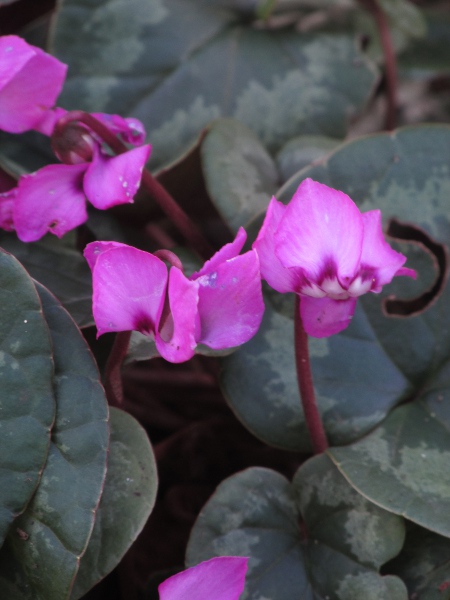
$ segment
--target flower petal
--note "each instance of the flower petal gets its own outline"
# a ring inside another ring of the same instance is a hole
[[[138,119],[132,118],[124,118],[119,115],[100,113],[92,113],[92,116],[104,123],[113,133],[120,136],[124,142],[128,143],[134,146],[141,146],[145,141],[146,133],[144,125]]]
[[[396,274],[403,274],[408,276],[415,277],[415,272],[409,268],[404,272],[398,273],[406,261],[406,257],[392,249],[385,239],[382,229],[382,219],[380,210],[373,210],[362,214],[364,229],[364,234],[361,258],[361,270],[363,274],[366,269],[370,272],[373,271],[373,281],[372,291],[381,291],[382,286],[390,282]]]
[[[212,257],[212,258],[205,263],[201,270],[192,275],[191,279],[196,279],[203,275],[214,272],[219,265],[224,262],[237,256],[242,249],[247,238],[246,231],[241,227],[240,227],[233,242],[226,244],[217,252]]]
[[[248,559],[243,557],[217,557],[201,563],[171,577],[158,586],[160,600],[238,600],[244,589]]]
[[[363,225],[360,211],[351,199],[346,194],[307,178],[300,185],[286,209],[275,234],[275,251],[284,266],[302,268],[309,279],[317,283],[327,275],[337,275],[340,282],[344,286],[355,276],[360,260],[363,236]],[[336,273],[326,273],[331,268]]]
[[[345,300],[335,300],[327,297],[317,298],[302,296],[300,304],[300,312],[304,327],[307,334],[318,338],[331,336],[345,329],[349,324],[354,312],[356,304],[356,298],[349,298]]]
[[[272,288],[281,293],[297,291],[302,287],[303,279],[298,269],[291,269],[285,268],[275,253],[275,242],[274,235],[287,207],[273,197],[268,207],[264,222],[256,240],[252,246],[258,254],[260,263],[261,275],[268,283]]]
[[[36,128],[47,112],[54,104],[62,88],[66,74],[67,66],[38,48],[29,45],[23,40],[16,36],[6,36],[0,39],[0,129],[13,133],[17,133]]]
[[[170,310],[167,320],[155,335],[156,346],[162,357],[173,363],[185,362],[194,356],[197,343],[195,337],[196,322],[198,317],[198,282],[191,281],[185,277],[181,270],[174,267],[170,269],[168,294]]]
[[[88,244],[85,248],[83,252],[84,256],[88,263],[92,271],[100,255],[114,248],[125,247],[130,247],[125,244],[116,242],[111,242],[97,241]]]
[[[200,277],[196,280],[199,285],[199,303],[198,310],[200,317],[201,332],[198,341],[214,349],[223,349],[237,346],[246,342],[256,333],[261,322],[264,310],[261,287],[258,256],[256,251],[250,251],[242,255],[222,263],[217,266],[216,270]]]
[[[150,145],[145,145],[116,156],[110,157],[104,154],[100,147],[95,153],[92,161],[89,165],[84,180],[84,188],[87,198],[96,208],[104,210],[119,204],[132,203],[141,181],[142,171],[150,153]]]
[[[21,177],[19,181],[17,194],[13,209],[13,218],[18,237],[25,242],[31,242],[39,239],[49,232],[61,237],[67,232],[81,224],[87,220],[86,203],[82,185],[83,175],[87,165],[67,165],[57,164],[46,166],[33,174]]]
[[[119,247],[114,247],[99,254],[93,269],[93,313],[99,336],[107,332],[127,331],[136,330],[146,334],[153,334],[158,325],[164,303],[168,275],[166,265],[159,259],[152,254],[124,245]]]

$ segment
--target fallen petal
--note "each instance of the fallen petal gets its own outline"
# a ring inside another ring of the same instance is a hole
[[[217,557],[199,564],[171,577],[159,585],[160,600],[238,600],[244,589],[248,559],[241,557]]]

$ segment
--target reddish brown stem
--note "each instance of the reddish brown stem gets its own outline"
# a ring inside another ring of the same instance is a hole
[[[104,378],[104,386],[108,402],[110,406],[121,406],[123,403],[123,390],[121,368],[129,347],[131,335],[130,331],[117,333],[109,356],[105,367]]]
[[[202,258],[207,259],[211,257],[214,251],[205,239],[197,227],[169,193],[165,189],[151,174],[148,170],[144,169],[142,176],[142,184],[147,190],[151,196],[178,229],[189,244]],[[90,114],[83,111],[71,111],[59,119],[54,131],[53,136],[59,135],[67,124],[75,121],[83,123],[91,129],[117,154],[125,153],[129,148],[113,133],[109,130],[107,126]]]
[[[387,92],[387,109],[385,121],[385,128],[390,131],[396,127],[397,89],[397,61],[387,17],[377,0],[360,0],[360,2],[365,8],[371,12],[375,20],[379,33],[385,61],[386,86]]]
[[[295,332],[294,337],[296,366],[299,389],[306,423],[310,436],[314,453],[318,454],[322,453],[328,448],[328,444],[321,417],[318,409],[314,390],[308,346],[308,337],[304,329],[300,313],[300,296],[296,295],[296,299],[294,328]]]

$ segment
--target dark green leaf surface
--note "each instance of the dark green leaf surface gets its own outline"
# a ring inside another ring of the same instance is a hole
[[[71,596],[73,600],[80,598],[117,565],[143,527],[152,510],[156,498],[157,484],[156,462],[146,432],[132,416],[120,410],[112,408],[110,418],[111,434],[106,481],[89,545],[81,560],[80,567]]]
[[[411,598],[418,600],[450,600],[450,540],[419,527],[411,526],[408,529],[404,548],[400,555],[389,564],[389,572],[398,575],[405,581]]]
[[[407,318],[389,317],[383,312],[381,299],[393,293],[400,297],[407,297],[411,283],[401,277],[379,296],[368,294],[360,302],[380,345],[412,385],[409,396],[414,402],[395,411],[383,425],[366,438],[350,447],[332,449],[333,458],[353,485],[372,501],[443,535],[450,536],[450,479],[447,465],[450,458],[450,417],[445,399],[449,397],[450,316],[448,309],[450,301],[450,286],[446,283],[440,295],[423,311]],[[403,129],[390,135],[386,134],[365,138],[343,146],[328,158],[324,164],[304,171],[288,183],[280,195],[285,201],[290,197],[300,181],[307,176],[348,193],[363,210],[381,208],[385,223],[394,217],[402,223],[416,225],[435,242],[448,248],[450,244],[450,128],[446,126],[417,126]],[[426,258],[420,259],[421,245],[411,245],[415,250],[421,276],[416,283],[422,293],[430,286],[430,268],[423,270]],[[353,322],[347,330],[351,335],[355,328]]]
[[[263,146],[250,129],[233,119],[219,119],[211,125],[201,145],[201,156],[204,180],[209,196],[223,218],[234,233],[258,214],[264,211],[271,197],[277,189],[278,173],[275,164]]]
[[[3,543],[12,520],[24,510],[37,485],[47,456],[50,440],[50,430],[54,419],[55,403],[52,386],[53,378],[52,350],[48,328],[42,310],[39,298],[32,280],[17,260],[7,253],[0,251],[0,547]]]
[[[406,588],[397,577],[380,577],[378,573],[380,566],[400,551],[404,536],[403,523],[401,519],[380,509],[367,501],[353,490],[325,455],[310,460],[299,469],[292,484],[278,473],[264,468],[252,468],[237,474],[224,481],[202,510],[192,532],[187,551],[187,564],[190,566],[213,556],[228,555],[250,556],[249,569],[246,581],[246,598],[253,600],[264,598],[268,600],[368,600],[407,600]]]
[[[431,287],[438,274],[434,257],[421,244],[404,242],[396,247],[408,256],[408,265],[418,270],[417,281],[399,277],[379,295],[368,294],[358,301],[356,313],[351,325],[341,334],[320,340],[310,339],[314,378],[320,407],[331,444],[340,445],[359,438],[383,420],[388,412],[399,402],[422,392],[425,385],[444,390],[446,383],[435,378],[450,353],[450,288],[447,284],[441,296],[422,313],[405,318],[387,316],[383,309],[382,300],[392,294],[405,299],[420,295]],[[403,223],[417,224],[435,242],[450,246],[450,127],[420,126],[402,129],[393,134],[383,134],[360,139],[341,146],[324,163],[302,171],[285,185],[276,197],[287,203],[301,181],[308,176],[349,194],[362,210],[381,208],[385,224],[394,217]],[[232,408],[249,429],[268,443],[288,449],[306,449],[306,436],[296,383],[293,354],[293,324],[287,315],[293,311],[285,297],[272,292],[261,330],[254,339],[223,361],[222,387]]]
[[[320,35],[310,36],[290,30],[260,30],[240,22],[242,15],[201,0],[102,0],[63,0],[54,26],[53,47],[58,58],[70,64],[70,73],[59,103],[68,108],[81,108],[91,111],[116,112],[137,117],[145,123],[153,148],[152,163],[155,167],[173,161],[194,143],[201,130],[212,120],[221,116],[232,116],[250,126],[270,150],[278,150],[288,139],[303,133],[315,133],[338,137],[344,137],[349,114],[361,109],[371,95],[376,76],[375,71],[358,49],[355,40],[349,36]]]
[[[65,243],[67,240],[62,241],[50,235],[35,243],[27,244],[20,241],[15,234],[1,231],[0,236],[0,245],[19,259],[33,278],[40,282],[54,294],[68,311],[80,327],[86,327],[93,324],[92,307],[92,279],[91,272],[84,257],[80,253]]]
[[[63,600],[69,596],[81,557],[89,541],[105,478],[109,431],[107,405],[95,363],[85,342],[71,318],[45,288],[38,286],[52,340],[55,365],[54,385],[57,404],[57,410],[47,462],[37,491],[27,509],[15,522],[0,553],[0,596],[6,600]]]

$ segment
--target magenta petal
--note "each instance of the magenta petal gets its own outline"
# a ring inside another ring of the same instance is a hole
[[[112,242],[97,241],[88,244],[85,248],[83,253],[92,271],[94,268],[98,258],[101,254],[114,248],[125,247],[129,247],[125,244],[116,242]]]
[[[145,145],[116,156],[110,157],[104,154],[99,148],[87,170],[84,180],[84,188],[87,198],[96,208],[104,210],[119,204],[131,203],[140,185],[143,168],[150,154],[150,145]]]
[[[99,120],[107,126],[110,131],[117,135],[120,135],[124,142],[137,146],[141,146],[145,141],[146,133],[144,125],[138,119],[132,118],[124,118],[119,115],[108,114],[104,113],[92,113],[92,116]]]
[[[381,212],[378,210],[373,210],[362,214],[364,229],[364,235],[361,258],[361,270],[368,269],[374,272],[375,286],[374,291],[379,291],[383,285],[390,283],[393,278],[399,271],[406,261],[406,257],[392,249],[385,240],[382,228],[382,223]],[[404,274],[410,276],[412,270],[408,269]]]
[[[154,333],[155,329],[158,325],[164,303],[167,280],[167,268],[163,262],[153,255],[125,245],[120,245],[98,255],[93,271],[93,310],[94,318],[98,331],[98,336],[111,331],[128,331],[135,330],[148,334]]]
[[[360,211],[351,199],[345,194],[307,178],[300,185],[286,209],[275,234],[275,250],[282,264],[286,267],[296,267],[304,270],[307,276],[316,282],[322,279],[325,269],[336,268],[336,273],[342,284],[354,278],[359,265],[363,235],[363,225]]]
[[[252,246],[258,253],[262,278],[266,280],[271,287],[281,293],[296,291],[301,287],[302,277],[297,274],[296,270],[285,268],[278,258],[275,253],[275,241],[274,234],[287,207],[273,197],[268,207],[264,222],[256,240]]]
[[[198,310],[198,284],[186,278],[180,269],[172,267],[170,270],[168,296],[170,308],[170,312],[166,323],[161,323],[160,330],[155,336],[156,346],[162,357],[173,363],[185,362],[194,356],[197,343],[195,339],[195,333]]]
[[[85,196],[82,187],[82,178],[87,165],[67,165],[57,164],[47,166],[33,174],[21,177],[19,181],[17,194],[13,209],[14,222],[18,237],[25,242],[37,241],[49,231],[59,237],[87,220]]]
[[[237,256],[246,242],[247,235],[244,229],[240,227],[233,242],[227,244],[214,254],[211,259],[206,262],[200,271],[192,275],[191,279],[195,279],[205,274],[212,272],[222,263]]]
[[[14,133],[18,133],[35,128],[44,117],[47,110],[53,106],[62,88],[67,70],[67,66],[38,48],[31,46],[16,36],[6,36],[0,39],[0,129]]]
[[[214,349],[223,349],[237,346],[246,342],[257,332],[263,316],[264,306],[262,296],[258,257],[256,251],[251,251],[218,265],[216,270],[200,277],[196,280],[199,285],[199,305],[198,309],[200,317],[201,331],[198,341]]]
[[[238,600],[244,589],[248,559],[241,557],[217,557],[186,570],[171,577],[159,585],[160,600]]]
[[[336,334],[345,329],[349,324],[354,312],[356,304],[356,298],[349,298],[345,300],[335,300],[327,297],[319,298],[314,298],[302,295],[300,303],[300,312],[304,327],[307,334],[317,338],[326,337]]]

